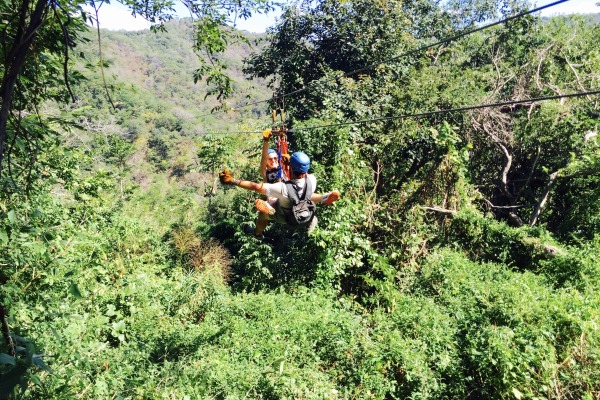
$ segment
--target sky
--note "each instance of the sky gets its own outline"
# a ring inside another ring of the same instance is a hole
[[[140,17],[134,18],[126,7],[116,2],[102,5],[99,13],[100,27],[109,30],[126,30],[131,31],[149,29],[151,23]],[[237,28],[241,30],[245,30],[256,33],[260,33],[265,32],[268,27],[274,24],[277,17],[281,14],[280,10],[270,13],[257,15],[247,20],[241,19],[237,21]],[[182,12],[181,17],[190,16]],[[86,11],[91,12],[93,9],[87,7]]]
[[[125,6],[115,2],[111,4],[103,4],[100,10],[99,16],[100,20],[100,27],[111,30],[139,30],[148,29],[150,25],[147,21],[140,17],[133,18]],[[551,16],[559,14],[582,13],[600,13],[600,8],[596,4],[599,0],[571,0],[566,2],[542,11],[542,16]],[[281,11],[276,11],[265,15],[258,15],[246,20],[239,20],[237,24],[238,29],[257,33],[264,32],[267,28],[275,23],[276,18],[280,16]],[[538,6],[551,3],[553,0],[544,0],[546,1],[534,3]]]

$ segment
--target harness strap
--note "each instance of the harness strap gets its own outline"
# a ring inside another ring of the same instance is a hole
[[[279,168],[275,168],[273,169],[267,170],[266,173],[267,183],[275,183],[281,181],[281,179],[279,177]]]
[[[280,135],[276,143],[277,145],[278,163],[279,164],[277,178],[284,179],[289,179],[290,173],[289,169],[289,165],[285,165],[282,161],[282,155],[288,154],[288,144],[287,139],[284,133],[280,133]]]
[[[305,200],[308,196],[309,199],[311,197],[314,191],[311,181],[308,176],[304,178],[305,182],[304,188],[300,188],[292,181],[286,181],[285,183],[288,193],[288,195],[293,205],[297,205],[301,200]],[[299,190],[303,192],[301,196],[299,193]]]

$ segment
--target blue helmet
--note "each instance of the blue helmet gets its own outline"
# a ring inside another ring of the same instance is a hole
[[[310,165],[310,159],[305,153],[301,152],[296,152],[291,155],[290,164],[292,168],[292,171],[298,174],[307,173],[309,169]]]
[[[268,154],[277,153],[274,149],[269,148],[268,150]]]

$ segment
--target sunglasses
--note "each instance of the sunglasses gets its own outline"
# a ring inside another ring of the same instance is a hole
[[[279,158],[275,156],[276,157],[270,157],[267,159],[271,161],[272,160],[276,160]]]

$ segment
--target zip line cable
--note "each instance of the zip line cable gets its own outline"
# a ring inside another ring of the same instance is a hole
[[[333,127],[383,121],[398,119],[404,119],[414,117],[424,117],[439,114],[474,110],[478,109],[498,107],[520,104],[527,103],[533,103],[541,101],[588,96],[591,95],[600,95],[600,90],[588,92],[580,92],[569,94],[549,96],[540,97],[531,99],[510,101],[494,103],[486,103],[477,105],[467,106],[445,110],[439,110],[410,114],[404,114],[387,117],[382,117],[364,120],[332,124],[309,127],[301,128],[295,128],[294,131],[309,130],[323,128]]]
[[[487,103],[476,105],[467,106],[444,110],[438,110],[419,113],[406,114],[362,120],[306,127],[293,128],[293,131],[300,131],[343,126],[400,119],[412,118],[416,117],[419,118],[433,115],[457,112],[467,111],[486,108],[500,107],[526,103],[533,103],[541,101],[553,100],[565,98],[573,98],[594,95],[600,95],[600,90],[595,91],[581,92],[560,95],[546,96],[529,99],[492,103]],[[240,131],[236,132],[220,132],[217,134],[245,134],[260,133],[260,131]]]
[[[379,62],[351,71],[342,75],[342,77],[348,77],[380,65],[384,64],[415,54],[433,47],[448,43],[469,35],[510,21],[554,6],[571,0],[559,0],[552,3],[527,11],[522,12],[513,16],[511,16],[499,21],[473,29],[469,31],[463,32],[429,45],[426,45],[402,54],[398,56]],[[307,90],[307,87],[282,95],[281,98]]]
[[[215,113],[211,112],[198,116],[198,118],[206,116],[214,115],[217,111],[218,112],[236,111],[242,108],[244,108],[267,102],[272,100],[272,98],[270,99],[262,100],[246,103],[243,105],[238,107],[234,107],[229,109],[224,109],[218,110],[217,109]]]
[[[262,131],[232,131],[230,132],[207,132],[204,134],[202,134],[206,136],[215,135],[226,135],[251,134],[255,134],[262,133]]]
[[[343,78],[351,76],[377,66],[391,62],[421,52],[430,48],[454,41],[469,35],[525,16],[569,1],[571,0],[559,0],[536,8],[531,10],[525,11],[498,21],[467,31],[459,33],[455,35],[441,40],[435,43],[423,46],[386,60],[381,61],[346,73],[340,76]],[[277,97],[283,98],[304,92],[311,88],[312,82],[301,88],[279,96]],[[261,100],[245,104],[235,109],[239,109],[271,101],[272,99]],[[213,113],[210,113],[199,116],[201,117],[211,115]],[[334,79],[325,80],[325,82],[334,80]],[[340,77],[335,76],[335,79],[339,79]],[[318,80],[313,82],[319,82]]]

